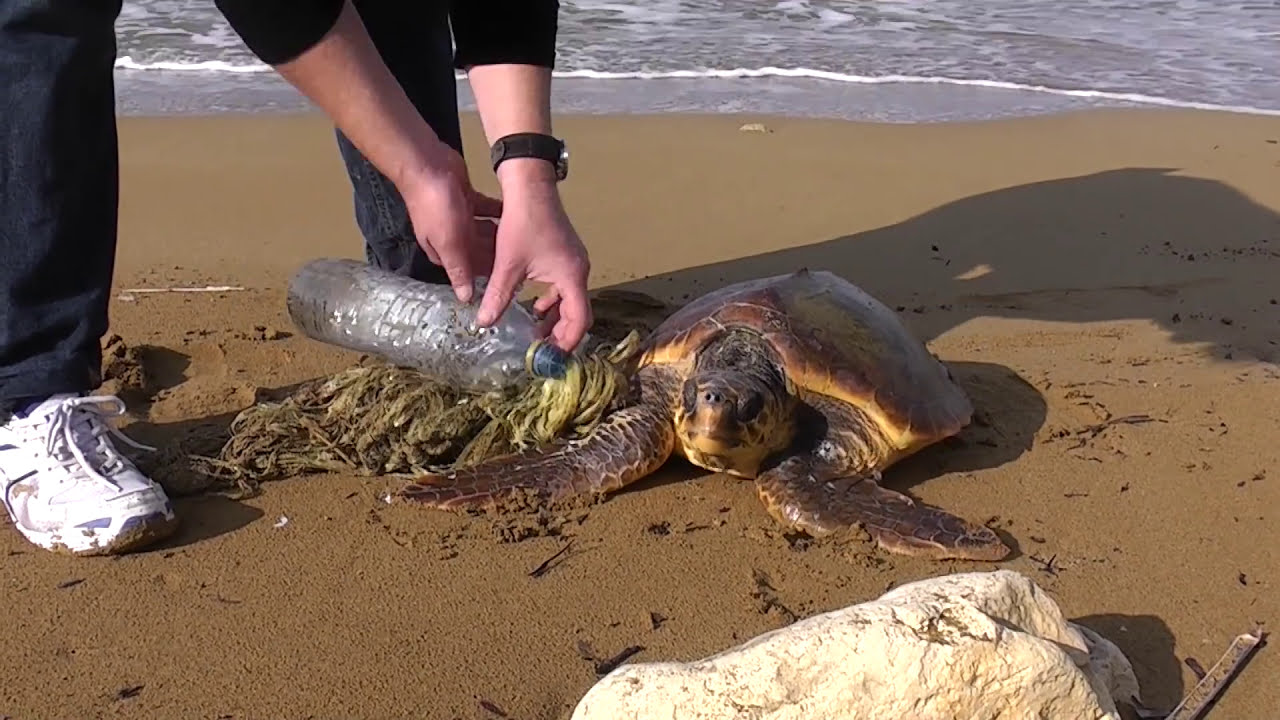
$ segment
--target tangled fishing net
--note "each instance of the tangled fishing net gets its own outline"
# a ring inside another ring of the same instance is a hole
[[[582,352],[563,379],[535,379],[513,393],[471,393],[434,380],[418,371],[370,359],[330,376],[304,383],[282,400],[259,402],[241,411],[228,426],[229,435],[215,453],[203,454],[179,447],[144,462],[157,481],[180,494],[209,488],[247,493],[263,481],[317,472],[339,471],[367,475],[414,473],[471,465],[511,452],[540,447],[555,440],[586,435],[619,404],[626,401],[629,389],[627,363],[638,353],[641,337],[660,323],[666,308],[659,301],[639,294],[614,292],[594,299],[597,320],[592,332],[596,342]]]

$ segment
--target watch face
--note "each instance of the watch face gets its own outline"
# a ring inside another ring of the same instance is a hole
[[[567,176],[568,168],[569,153],[566,145],[562,142],[557,165],[557,175],[562,180]]]

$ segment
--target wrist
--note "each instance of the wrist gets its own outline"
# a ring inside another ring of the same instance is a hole
[[[451,162],[450,154],[454,152],[452,148],[442,141],[433,137],[413,148],[411,152],[406,153],[402,156],[403,162],[387,176],[403,194],[404,189],[419,186],[444,179],[455,171],[455,163]]]
[[[513,207],[540,208],[557,212],[563,212],[563,205],[554,169],[545,161],[531,159],[507,160],[499,169],[499,184],[504,204]],[[538,167],[539,163],[545,167]]]
[[[496,139],[490,147],[490,161],[500,183],[537,184],[561,182],[566,178],[568,173],[568,151],[564,142],[550,133],[526,131],[506,134]]]
[[[505,194],[510,191],[518,192],[521,188],[554,188],[558,181],[555,164],[543,158],[521,157],[505,159],[495,170],[497,179]]]

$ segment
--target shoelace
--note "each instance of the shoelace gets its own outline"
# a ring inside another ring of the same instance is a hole
[[[108,423],[108,419],[121,416],[127,411],[124,403],[114,396],[85,396],[65,399],[50,413],[46,445],[49,455],[59,461],[65,469],[74,461],[85,474],[114,488],[118,486],[107,476],[124,467],[125,461],[104,436],[108,433],[134,448],[153,452],[155,448],[134,441]],[[91,446],[102,461],[100,467],[86,457],[83,446]]]

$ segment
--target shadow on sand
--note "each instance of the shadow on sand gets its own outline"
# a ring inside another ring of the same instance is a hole
[[[1090,629],[1116,644],[1132,664],[1144,696],[1142,700],[1147,706],[1157,709],[1171,709],[1180,701],[1184,693],[1181,667],[1175,652],[1175,639],[1171,630],[1163,620],[1154,616],[1139,616],[1104,614],[1075,618],[1071,621]]]
[[[1218,358],[1233,350],[1271,361],[1280,353],[1280,291],[1274,284],[1273,264],[1280,258],[1280,216],[1220,182],[1176,175],[1167,168],[1135,168],[1029,184],[968,197],[891,226],[797,248],[763,254],[632,281],[619,287],[678,301],[727,283],[809,267],[840,273],[891,306],[903,309],[907,322],[926,342],[977,316],[1074,323],[1147,319],[1168,331],[1175,342],[1203,345]]]
[[[221,494],[205,492],[208,486],[208,479],[193,470],[182,470],[190,464],[178,456],[184,452],[213,456],[227,439],[236,412],[226,412],[207,417],[169,423],[134,422],[128,428],[129,435],[137,441],[158,448],[157,454],[132,454],[140,467],[162,485],[172,500],[181,521],[180,529],[168,540],[151,548],[148,552],[162,552],[194,544],[236,531],[261,518],[264,514],[258,509]],[[133,412],[145,413],[145,405],[140,404]]]

